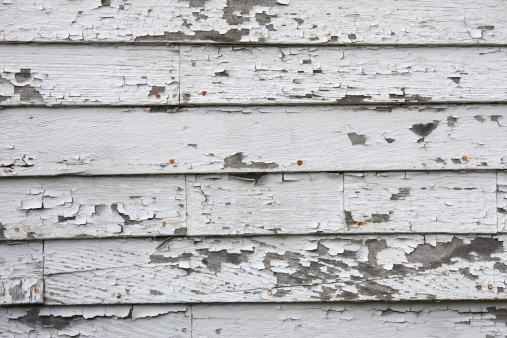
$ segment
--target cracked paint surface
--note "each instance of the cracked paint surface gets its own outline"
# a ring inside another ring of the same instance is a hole
[[[26,105],[96,105],[107,104],[112,105],[145,104],[157,105],[164,104],[176,104],[178,100],[178,49],[171,47],[145,47],[141,49],[124,46],[91,46],[83,45],[61,46],[42,45],[4,45],[0,50],[0,104],[5,106]],[[152,95],[154,89],[159,93],[157,97]]]
[[[0,9],[0,41],[162,41],[238,43],[299,43],[318,44],[341,43],[410,44],[445,43],[453,44],[506,43],[505,22],[502,15],[507,9],[504,3],[490,0],[479,3],[472,0],[460,1],[454,0],[444,4],[435,0],[426,0],[417,2],[388,0],[378,4],[363,0],[352,3],[346,1],[316,0],[310,2],[302,0],[251,0],[247,1],[217,0],[193,0],[183,1],[173,0],[162,3],[152,0],[135,3],[116,0],[68,2],[63,0],[47,2],[36,1],[20,3],[4,0]]]
[[[247,302],[348,301],[389,300],[505,299],[506,253],[504,236],[436,235],[305,236],[233,238],[170,238],[164,241],[155,241],[143,239],[90,241],[45,241],[45,304],[95,304],[142,303]]]
[[[17,239],[81,237],[131,236],[142,235],[185,235],[185,205],[186,201],[185,180],[184,176],[172,176],[168,178],[156,177],[109,177],[85,178],[75,177],[39,179],[35,184],[33,179],[0,180],[0,223],[2,227],[0,238]]]
[[[502,149],[507,147],[503,107],[496,105],[437,105],[433,106],[361,106],[339,107],[331,106],[297,107],[287,106],[265,107],[194,107],[175,112],[169,109],[154,113],[148,108],[11,108],[2,110],[3,131],[0,135],[0,176],[59,175],[63,174],[110,175],[180,173],[221,173],[344,171],[383,170],[430,170],[505,169],[506,156]],[[425,136],[413,132],[414,125],[433,123],[439,121],[438,127]],[[352,144],[348,133],[364,135],[364,144]],[[484,122],[477,121],[476,116],[483,116]]]
[[[507,61],[504,48],[452,47],[425,47],[413,48],[391,47],[275,47],[271,46],[255,47],[181,46],[181,73],[186,75],[181,79],[181,93],[191,95],[187,102],[203,104],[207,103],[252,104],[287,103],[294,104],[318,102],[346,104],[357,104],[369,102],[400,103],[505,101],[506,87],[504,80]],[[457,83],[448,77],[460,77],[461,81]],[[227,71],[228,78],[215,74]],[[205,90],[207,95],[197,95]]]

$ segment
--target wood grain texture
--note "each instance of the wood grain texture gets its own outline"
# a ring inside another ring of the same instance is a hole
[[[455,43],[459,44],[506,43],[506,25],[503,15],[507,10],[505,3],[501,1],[487,0],[480,2],[469,0],[453,0],[443,3],[436,0],[426,0],[415,2],[404,0],[371,1],[363,0],[351,2],[340,0],[282,0],[226,1],[212,0],[166,1],[162,3],[152,0],[128,3],[119,0],[103,1],[82,0],[74,1],[55,0],[50,2],[4,1],[0,10],[0,41],[161,41],[285,43],[306,43],[310,44],[333,43],[373,43],[377,44],[402,43],[410,44]]]
[[[188,235],[239,234],[298,234],[339,232],[343,232],[343,176],[339,174],[326,173],[266,174],[199,175],[188,177]]]
[[[190,312],[185,305],[135,305],[133,306],[90,306],[68,307],[18,307],[0,308],[0,336],[4,337],[23,336],[52,337],[131,337],[135,336],[154,337],[191,337],[191,323]]]
[[[0,222],[3,230],[0,234],[0,239],[14,239],[92,237],[128,236],[182,235],[186,234],[185,221],[185,178],[181,176],[158,176],[154,177],[73,177],[28,179],[0,179]]]
[[[179,69],[179,56],[177,48],[169,47],[99,46],[3,45],[0,49],[0,104],[4,106],[31,105],[144,105],[177,104],[179,99],[179,87],[178,83]]]
[[[467,48],[445,47],[439,48],[317,47],[243,47],[181,46],[181,97],[184,102],[195,104],[265,104],[270,103],[295,104],[321,102],[332,103],[355,103],[368,102],[381,103],[434,102],[471,102],[506,101],[507,85],[504,80],[507,75],[506,48]]]
[[[503,232],[507,231],[507,172],[503,171],[497,172],[497,195],[498,227],[499,231]]]
[[[497,232],[496,189],[496,172],[481,173],[431,172],[385,172],[383,173],[364,173],[346,174],[344,178],[344,202],[345,222],[349,232],[391,232],[413,232],[417,233],[446,232],[468,233]]]
[[[43,246],[41,242],[19,242],[13,243],[0,243],[0,305],[36,303],[41,303],[43,299]]]
[[[26,278],[4,279],[0,279],[0,305],[27,304],[43,303],[43,281],[42,277],[37,277],[35,278]]]
[[[243,107],[189,108],[177,113],[155,108],[77,108],[71,109],[19,108],[5,109],[0,113],[3,128],[0,137],[0,176],[13,176],[79,174],[92,175],[186,173],[351,171],[376,170],[432,170],[507,169],[507,141],[505,137],[504,107],[495,105],[443,105],[445,106],[365,107],[356,106],[346,107],[325,106],[305,107]]]
[[[279,302],[397,300],[472,300],[505,299],[507,245],[505,236],[402,235],[380,236],[308,236],[233,238],[173,238],[162,242],[138,239],[122,240],[107,240],[45,241],[45,304],[75,305],[80,304],[158,303],[235,302]]]
[[[371,336],[388,338],[395,337],[411,338],[416,337],[498,337],[507,335],[506,317],[507,309],[505,303],[475,302],[467,302],[417,303],[410,304],[376,303],[354,304],[346,303],[336,304],[248,304],[226,305],[192,305],[193,332],[196,337],[319,337],[367,337]]]

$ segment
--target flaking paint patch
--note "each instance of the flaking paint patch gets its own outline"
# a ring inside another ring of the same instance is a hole
[[[224,158],[224,168],[233,168],[238,169],[242,168],[261,169],[274,169],[279,167],[277,163],[256,162],[246,163],[244,161],[244,156],[242,152],[237,153]]]
[[[435,120],[433,122],[427,123],[426,124],[422,123],[412,125],[412,126],[409,130],[420,136],[425,137],[429,135],[438,127],[439,121]]]
[[[361,135],[354,132],[353,133],[349,133],[347,134],[353,146],[354,145],[365,145],[366,140],[366,136],[365,135]]]

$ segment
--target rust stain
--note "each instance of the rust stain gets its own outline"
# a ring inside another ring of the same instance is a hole
[[[174,159],[170,159],[169,162],[170,164],[174,164],[175,162],[175,160]]]
[[[193,63],[191,64],[194,68],[196,66],[196,62],[192,62]]]
[[[22,258],[20,256],[18,259],[18,262],[21,262],[22,260]]]
[[[121,298],[121,294],[119,292],[116,296],[116,298],[119,298],[117,299]]]
[[[162,221],[162,226],[164,226],[165,227],[167,223],[164,221],[163,223]]]
[[[467,156],[463,156],[462,159],[464,161],[468,161],[468,157]]]
[[[493,285],[491,284],[489,284],[488,287],[488,289],[491,289],[489,290],[493,289]]]
[[[206,94],[206,91],[202,91],[201,94],[203,96],[207,95]]]
[[[19,232],[20,230],[17,226],[15,229],[15,232]]]
[[[54,296],[54,292],[50,292],[49,294],[50,296]]]
[[[271,290],[268,290],[267,293],[268,296],[272,296],[273,294]]]
[[[297,163],[297,165],[301,166],[303,163],[303,161],[302,160],[298,160]]]
[[[35,288],[37,289],[34,289],[35,294],[36,293],[39,293],[39,289]]]
[[[156,94],[156,98],[158,99],[162,97],[161,96],[160,94]]]

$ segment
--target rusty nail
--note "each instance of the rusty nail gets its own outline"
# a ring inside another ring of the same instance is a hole
[[[10,169],[14,169],[15,167],[14,163],[13,165],[10,166]]]
[[[121,294],[119,292],[116,296],[116,298],[119,298],[117,299],[121,298]]]
[[[162,221],[162,226],[164,226],[165,227],[167,223],[164,221],[163,223]]]
[[[462,159],[463,161],[467,161],[468,160],[467,156],[463,156]]]
[[[207,95],[206,94],[206,91],[202,91],[201,94],[203,96]]]
[[[488,289],[491,289],[489,290],[493,289],[493,285],[491,284],[489,284],[488,287]]]
[[[22,260],[22,258],[20,256],[18,259],[18,262],[21,262]]]
[[[357,225],[360,226],[365,225],[365,223],[363,222],[358,222]]]
[[[272,291],[270,290],[268,290],[267,293],[268,296],[272,296]]]
[[[20,230],[17,226],[15,229],[15,232],[19,232]]]
[[[481,222],[479,221],[478,220],[477,225],[481,225]]]
[[[297,163],[297,165],[301,166],[303,163],[303,161],[302,160],[298,160]]]
[[[175,162],[175,160],[174,159],[170,159],[169,162],[170,164],[174,164]]]
[[[50,296],[54,296],[54,293],[52,292],[49,293]]]
[[[160,94],[156,94],[156,97],[157,99],[161,97],[161,95]]]
[[[196,66],[196,62],[192,62],[191,66],[192,64],[192,66]]]
[[[35,294],[36,293],[39,293],[39,289],[35,288],[37,289],[34,289]]]

